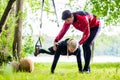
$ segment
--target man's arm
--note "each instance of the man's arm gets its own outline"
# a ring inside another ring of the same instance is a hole
[[[80,45],[84,43],[89,37],[90,35],[90,30],[88,26],[84,31],[83,34],[82,38],[79,43]]]
[[[83,34],[82,38],[79,42],[80,46],[82,44],[89,38],[90,34],[90,28],[89,21],[87,17],[85,17],[83,21],[85,28],[83,32]]]
[[[65,34],[69,28],[70,26],[70,24],[68,24],[65,22],[61,30],[57,36],[54,41],[53,48],[56,52],[56,46],[58,41],[62,39],[62,38]]]
[[[70,26],[70,24],[68,24],[65,22],[61,30],[55,39],[55,42],[58,42],[61,38],[62,40],[62,38],[65,34],[69,28]]]

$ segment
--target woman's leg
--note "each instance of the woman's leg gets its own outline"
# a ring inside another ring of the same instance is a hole
[[[49,51],[48,51],[44,49],[39,49],[39,51],[36,50],[34,54],[36,56],[40,54],[41,53],[45,53],[50,55],[54,55],[55,51],[54,52],[53,47],[48,48]]]

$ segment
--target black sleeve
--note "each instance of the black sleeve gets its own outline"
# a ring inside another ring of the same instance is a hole
[[[77,54],[76,55],[78,67],[79,71],[82,71],[82,67],[81,54],[80,48],[79,46],[76,52]]]
[[[53,74],[57,63],[60,56],[60,49],[58,45],[56,52],[55,53],[55,54],[53,62],[51,67],[51,71]]]

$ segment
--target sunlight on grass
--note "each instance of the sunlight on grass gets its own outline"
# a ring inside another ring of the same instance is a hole
[[[13,73],[11,69],[9,67],[5,69],[3,73],[1,71],[0,76],[0,80],[120,80],[120,68],[119,70],[120,66],[120,63],[103,63],[95,64],[91,64],[91,72],[90,74],[84,73],[83,74],[78,72],[77,64],[75,63],[58,63],[57,67],[56,68],[55,73],[53,74],[50,73],[51,63],[36,63],[35,66],[34,72],[30,73],[24,72],[15,72]]]

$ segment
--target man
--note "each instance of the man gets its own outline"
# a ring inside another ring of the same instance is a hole
[[[57,36],[56,37],[54,41],[53,49],[56,50],[56,45],[63,37],[69,28],[71,24],[72,25],[78,30],[83,32],[83,35],[80,41],[79,42],[80,45],[82,45],[84,54],[85,66],[84,64],[83,72],[88,72],[89,74],[90,70],[90,66],[91,50],[91,45],[93,41],[97,34],[100,27],[98,26],[100,26],[100,22],[95,15],[93,15],[87,12],[80,11],[72,13],[68,10],[64,10],[66,11],[63,11],[62,15],[62,19],[65,21],[61,30]]]
[[[73,39],[69,39],[69,38],[65,40],[60,42],[57,44],[57,48],[55,52],[53,49],[53,47],[51,47],[50,46],[49,51],[43,50],[45,49],[40,49],[39,51],[35,50],[37,51],[33,54],[36,56],[41,53],[45,53],[53,55],[55,55],[54,58],[51,68],[51,73],[54,73],[55,68],[57,64],[58,60],[60,56],[61,55],[65,55],[70,56],[71,55],[75,55],[77,59],[78,68],[79,72],[82,72],[82,68],[81,57],[81,53],[80,48],[77,41]]]

